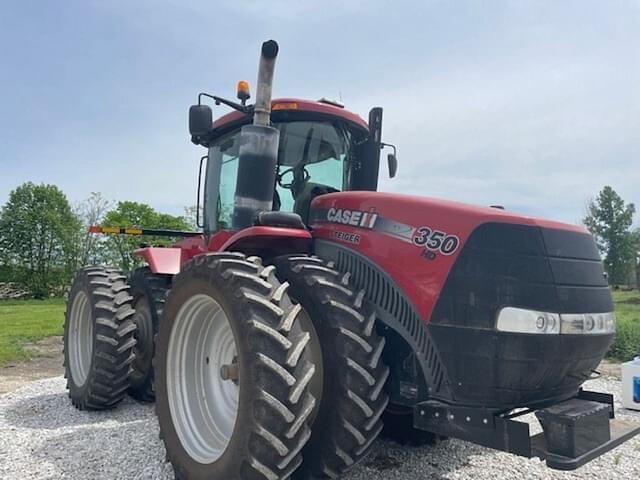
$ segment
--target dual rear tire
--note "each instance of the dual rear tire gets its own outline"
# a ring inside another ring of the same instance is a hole
[[[129,279],[117,268],[92,266],[80,270],[76,275],[69,295],[65,317],[64,342],[64,363],[67,386],[72,403],[80,409],[98,410],[112,408],[122,400],[127,392],[140,401],[154,401],[154,374],[152,363],[154,352],[154,339],[157,331],[166,293],[170,287],[170,276],[155,275],[146,267],[135,270]]]
[[[132,297],[125,276],[117,269],[97,266],[84,268],[76,274],[69,296],[65,317],[64,338],[64,365],[69,395],[73,405],[81,410],[100,410],[114,407],[123,399],[130,385],[129,375],[134,356],[133,350],[136,343],[134,336],[136,328],[133,319]]]

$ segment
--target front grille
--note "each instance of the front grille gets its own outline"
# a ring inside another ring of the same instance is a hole
[[[613,307],[602,265],[592,237],[585,233],[550,229],[521,225],[490,223],[478,227],[468,239],[447,280],[434,310],[431,321],[435,325],[450,325],[489,329],[494,329],[497,311],[504,306],[511,306],[558,313],[591,313],[612,311]]]
[[[610,312],[613,308],[610,292],[593,238],[589,234],[521,225],[491,223],[480,226],[471,234],[448,276],[435,307],[427,330],[436,342],[452,393],[457,402],[472,405],[490,405],[510,408],[570,397],[598,365],[611,341],[612,335],[577,336],[573,335],[533,335],[497,332],[495,326],[498,310],[508,306],[557,313],[587,313]]]

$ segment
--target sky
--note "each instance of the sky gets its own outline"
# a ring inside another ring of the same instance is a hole
[[[72,1],[3,0],[0,7],[0,204],[5,203],[11,189],[26,181],[57,184],[75,204],[97,190],[110,200],[138,200],[170,213],[182,213],[182,207],[195,204],[198,161],[205,151],[189,142],[187,112],[201,90],[233,99],[237,80],[244,79],[255,85],[260,42],[272,38],[280,43],[274,86],[274,97],[337,98],[365,118],[371,106],[384,107],[383,140],[398,145],[399,176],[389,181],[383,168],[379,190],[444,198],[482,205],[502,204],[509,210],[577,224],[583,218],[587,203],[605,185],[611,185],[625,200],[640,206],[640,0],[514,1],[304,1]],[[221,107],[215,108],[215,117],[227,112]]]

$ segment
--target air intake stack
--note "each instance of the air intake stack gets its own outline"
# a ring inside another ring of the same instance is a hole
[[[274,193],[279,139],[279,130],[270,125],[271,103],[273,78],[276,58],[278,53],[278,45],[273,39],[263,43],[261,53],[259,68],[253,124],[242,127],[241,131],[238,168],[233,217],[233,230],[239,230],[253,225],[256,215],[261,211],[271,211]]]

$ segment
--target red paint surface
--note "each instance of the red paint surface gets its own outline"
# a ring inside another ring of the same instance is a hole
[[[311,210],[335,208],[366,211],[373,209],[383,218],[417,227],[426,226],[457,236],[461,244],[452,255],[438,254],[434,260],[428,260],[420,255],[424,248],[383,233],[353,226],[334,223],[318,222],[312,224],[314,237],[340,243],[361,253],[385,270],[411,300],[423,319],[429,319],[450,270],[472,231],[483,223],[496,222],[528,225],[583,232],[587,232],[583,228],[572,225],[519,215],[503,210],[423,197],[377,192],[346,192],[324,195],[315,199]],[[356,245],[336,239],[334,232],[346,232],[360,235],[360,243]]]
[[[188,237],[167,248],[163,247],[147,247],[135,250],[134,254],[142,257],[148,264],[153,273],[168,274],[178,274],[182,265],[196,256],[205,253],[231,250],[254,254],[267,250],[271,255],[277,255],[289,253],[310,253],[312,237],[310,231],[299,229],[259,226],[247,228],[239,232],[224,230],[217,232],[211,236],[206,246],[204,236]]]
[[[306,230],[298,229],[276,227],[260,226],[254,226],[242,230],[236,233],[231,237],[221,246],[220,251],[231,250],[237,245],[245,243],[250,240],[256,240],[260,241],[275,240],[281,241],[287,239],[297,239],[305,241],[311,241],[312,237],[310,232]]]
[[[137,249],[133,253],[144,258],[153,273],[168,274],[175,274],[179,273],[181,266],[181,260],[183,252],[182,248],[172,247],[165,248],[161,247],[145,247],[147,248]]]
[[[280,98],[272,100],[272,106],[281,103],[297,103],[298,109],[292,109],[289,111],[306,111],[327,114],[340,117],[361,127],[368,130],[368,124],[359,115],[339,107],[323,103],[301,99],[293,98]],[[233,111],[220,117],[213,122],[213,128],[218,128],[227,124],[241,119],[245,114],[237,111]]]
[[[207,247],[207,251],[214,252],[222,250],[222,246],[231,238],[234,236],[235,232],[228,230],[220,230],[212,235],[209,240]]]
[[[221,246],[219,250],[238,251],[251,255],[265,255],[271,257],[291,253],[310,253],[312,238],[310,231],[300,229],[262,226],[256,226],[247,228],[236,233]]]

